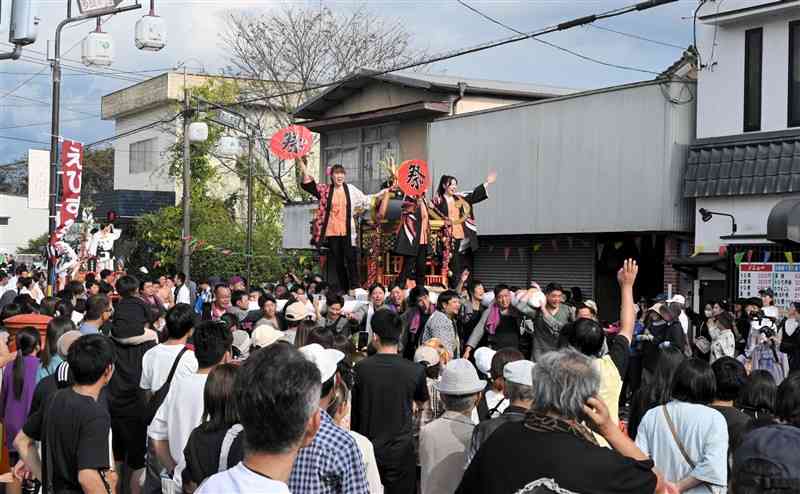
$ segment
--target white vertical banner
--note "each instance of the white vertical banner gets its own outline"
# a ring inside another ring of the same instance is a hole
[[[49,151],[29,149],[28,154],[28,207],[32,209],[47,209],[49,206],[48,195],[49,197]]]

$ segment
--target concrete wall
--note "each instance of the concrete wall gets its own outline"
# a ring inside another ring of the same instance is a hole
[[[175,179],[169,176],[169,166],[167,162],[167,152],[169,148],[175,141],[180,121],[176,120],[171,123],[138,132],[129,136],[120,138],[114,141],[115,156],[114,173],[114,190],[123,190],[176,191]],[[159,107],[116,119],[115,134],[120,134],[158,120],[172,117],[178,109],[174,105],[166,104]],[[155,155],[158,162],[157,168],[149,172],[130,174],[130,145],[148,139],[156,139],[155,150]]]
[[[15,253],[18,248],[27,246],[28,241],[48,232],[48,209],[28,209],[28,196],[15,196],[2,194],[0,198],[0,217],[9,217],[8,225],[0,225],[0,252],[9,253]]]
[[[761,131],[783,130],[787,128],[788,75],[788,22],[800,19],[800,2],[792,2],[780,9],[764,13],[752,12],[720,24],[711,24],[698,21],[697,26],[698,45],[703,64],[708,66],[700,71],[697,90],[698,101],[697,138],[704,138],[739,134],[743,133],[744,89],[744,47],[746,30],[759,27],[763,28],[762,112]],[[700,16],[716,13],[721,4],[720,13],[764,3],[775,3],[768,0],[729,0],[722,3],[718,0],[709,2],[701,9]]]
[[[628,86],[439,120],[430,125],[429,160],[434,178],[448,173],[460,178],[462,191],[478,185],[490,170],[498,171],[498,182],[489,189],[490,199],[475,208],[482,235],[498,235],[657,231],[691,231],[690,205],[682,196],[682,176],[688,146],[694,135],[695,108],[693,104],[675,105],[666,100],[658,83]]]
[[[717,198],[696,198],[696,209],[704,208],[709,210],[732,214],[736,219],[738,230],[737,235],[762,235],[762,239],[748,240],[744,239],[730,240],[720,240],[721,236],[731,235],[731,223],[729,218],[725,217],[715,216],[707,223],[703,223],[699,213],[696,213],[696,225],[695,244],[703,247],[704,252],[717,252],[720,245],[731,243],[765,243],[764,236],[767,231],[767,219],[773,207],[783,199],[791,198],[800,199],[800,194],[788,194],[784,195],[756,196],[723,197]]]

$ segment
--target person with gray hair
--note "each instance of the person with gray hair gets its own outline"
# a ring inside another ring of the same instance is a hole
[[[458,359],[450,361],[442,372],[441,379],[437,384],[446,410],[442,416],[421,429],[419,450],[421,470],[421,494],[453,493],[463,474],[466,454],[470,444],[474,428],[471,418],[471,413],[480,398],[480,394],[486,385],[486,381],[480,379],[474,366],[467,359]]]
[[[475,428],[472,436],[471,445],[467,454],[466,465],[468,467],[481,445],[498,429],[507,423],[522,421],[533,401],[532,370],[535,364],[528,360],[518,360],[506,364],[503,368],[503,377],[505,382],[503,391],[505,398],[509,401],[509,405],[500,416],[480,423]]]
[[[599,493],[664,493],[673,486],[659,480],[652,461],[613,422],[604,403],[597,397],[600,387],[600,375],[590,358],[570,347],[541,355],[532,371],[532,403],[524,420],[505,424],[494,432],[480,448],[467,469],[456,493],[471,494],[552,492]],[[614,449],[603,448],[598,445],[592,430],[603,436]],[[531,451],[541,451],[547,454],[531,455]]]
[[[241,367],[235,380],[234,391],[236,405],[245,436],[245,456],[243,461],[234,467],[210,477],[197,490],[197,494],[234,493],[247,493],[252,492],[282,494],[289,493],[287,483],[299,450],[312,444],[322,422],[319,400],[322,387],[320,369],[299,351],[290,346],[275,344],[255,352]]]

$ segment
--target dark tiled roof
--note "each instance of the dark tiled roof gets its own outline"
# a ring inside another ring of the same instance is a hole
[[[121,218],[135,218],[147,213],[155,211],[166,206],[171,206],[175,204],[175,192],[165,192],[130,190],[115,190],[110,192],[99,193],[95,197],[96,209],[94,215],[98,218],[102,218],[106,217],[107,213],[112,210],[116,212],[117,216]]]
[[[763,139],[754,138],[748,141],[699,144],[690,148],[684,180],[684,196],[688,198],[704,197],[755,195],[800,192],[800,135]]]
[[[669,78],[673,76],[683,67],[688,64],[697,64],[697,51],[693,45],[690,45],[683,53],[681,57],[659,75],[656,79]]]

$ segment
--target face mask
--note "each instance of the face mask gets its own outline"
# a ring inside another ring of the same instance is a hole
[[[713,314],[714,313],[710,310],[705,310],[704,313],[706,318],[711,318]]]

